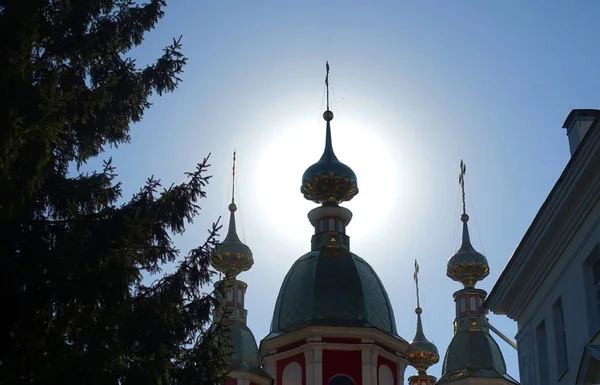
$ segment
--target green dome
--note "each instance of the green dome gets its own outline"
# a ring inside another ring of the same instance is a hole
[[[302,179],[301,191],[306,199],[319,203],[328,202],[335,202],[340,203],[350,200],[358,194],[358,188],[356,175],[352,169],[338,160],[333,150],[332,143],[330,121],[333,117],[332,111],[325,111],[324,118],[328,112],[331,119],[327,119],[326,130],[326,141],[324,151],[319,161],[308,168],[304,173]]]
[[[489,378],[507,378],[505,361],[498,345],[492,337],[488,333],[481,331],[474,332],[466,330],[455,334],[447,350],[444,360],[442,370],[443,376],[438,382],[439,384],[452,381],[464,377]]]
[[[229,204],[230,218],[228,232],[223,242],[217,244],[213,251],[210,261],[211,265],[220,272],[226,275],[235,277],[242,272],[249,270],[253,266],[254,262],[251,249],[240,240],[236,230],[236,225],[234,212],[238,209],[234,203]]]
[[[471,243],[467,223],[470,217],[466,214],[461,214],[461,220],[463,223],[463,228],[462,243],[460,249],[447,261],[447,276],[456,281],[460,282],[466,287],[473,287],[477,282],[482,280],[489,275],[489,265],[485,256],[474,249]]]
[[[236,321],[231,327],[231,336],[234,349],[229,368],[231,370],[238,370],[240,369],[250,371],[264,376],[269,377],[262,369],[260,365],[260,359],[259,350],[254,336],[250,329],[244,324]]]
[[[344,250],[342,256],[326,256],[321,250],[307,253],[296,261],[284,279],[276,303],[271,326],[271,332],[267,338],[302,328],[311,325],[344,326],[349,327],[372,327],[397,336],[394,314],[387,294],[384,287],[372,267],[364,260],[351,252]]]

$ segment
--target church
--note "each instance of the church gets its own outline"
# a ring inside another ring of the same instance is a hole
[[[491,335],[484,305],[487,293],[475,285],[490,273],[486,257],[474,249],[470,241],[467,215],[464,202],[464,180],[465,166],[461,163],[461,186],[463,190],[462,245],[447,262],[447,277],[457,282],[457,291],[453,294],[456,311],[453,339],[446,349],[442,364],[442,375],[439,379],[427,373],[427,369],[440,361],[439,349],[427,339],[420,318],[436,315],[423,313],[418,298],[418,265],[415,260],[414,280],[417,287],[416,330],[413,338],[398,335],[393,309],[384,286],[368,262],[351,251],[349,235],[346,230],[352,220],[352,213],[341,204],[355,198],[359,192],[357,174],[335,156],[332,141],[332,122],[335,114],[329,109],[328,66],[327,64],[327,110],[322,114],[325,121],[325,143],[323,155],[317,162],[308,167],[302,176],[300,190],[305,199],[318,205],[307,214],[314,231],[311,240],[311,249],[293,263],[283,281],[274,308],[269,334],[258,342],[246,323],[247,313],[244,304],[247,284],[237,278],[239,274],[250,269],[254,262],[250,247],[242,242],[236,232],[235,215],[237,208],[234,198],[229,206],[230,216],[227,235],[216,247],[211,259],[212,266],[226,277],[215,285],[226,282],[226,312],[233,344],[233,352],[225,385],[403,385],[406,380],[409,385],[500,385],[519,384],[506,373],[506,365],[499,346]]]

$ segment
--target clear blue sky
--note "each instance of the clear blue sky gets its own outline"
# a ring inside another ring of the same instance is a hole
[[[238,232],[254,252],[255,267],[239,277],[248,283],[247,302],[249,325],[259,341],[267,334],[279,286],[292,263],[310,249],[311,228],[305,215],[315,205],[305,201],[299,191],[303,170],[319,158],[324,144],[323,99],[324,61],[330,60],[331,72],[334,147],[339,158],[356,171],[361,192],[348,206],[355,215],[348,229],[353,251],[367,260],[378,273],[390,296],[400,335],[410,341],[415,333],[413,262],[416,257],[421,265],[421,288],[425,333],[444,354],[453,332],[454,305],[451,294],[461,286],[445,276],[446,262],[459,245],[460,192],[457,177],[461,157],[467,164],[467,201],[473,245],[488,257],[492,274],[479,286],[489,291],[570,157],[563,122],[571,108],[600,108],[600,75],[598,1],[399,1],[377,2],[353,1],[171,1],[159,26],[134,53],[141,64],[156,58],[173,36],[183,35],[184,53],[190,58],[180,89],[157,100],[142,122],[132,128],[132,143],[104,155],[112,155],[127,197],[135,193],[150,174],[168,183],[183,181],[183,174],[212,151],[212,179],[201,215],[175,243],[184,252],[203,242],[210,222],[227,213],[232,149],[238,149]],[[504,317],[491,316],[491,322],[511,338],[516,334],[516,323]],[[499,339],[511,375],[518,378],[517,354]],[[442,362],[429,371],[439,377]]]

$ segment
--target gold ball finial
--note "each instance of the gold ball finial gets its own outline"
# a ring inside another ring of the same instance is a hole
[[[469,218],[469,216],[465,213],[463,213],[460,218],[463,223],[464,223],[468,222]]]
[[[324,120],[329,122],[329,121],[333,120],[334,115],[332,111],[328,110],[324,112],[323,115]]]
[[[418,306],[415,310],[415,313],[418,315],[422,314],[422,309],[419,307]]]
[[[237,209],[237,207],[235,203],[230,203],[232,204],[229,204],[228,208],[230,212],[235,212]]]

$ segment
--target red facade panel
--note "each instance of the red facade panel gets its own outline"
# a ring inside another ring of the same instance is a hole
[[[380,356],[378,356],[378,364],[377,362],[378,370],[378,383],[380,383],[379,376],[379,367],[382,365],[387,365],[390,369],[394,375],[393,378],[393,385],[403,385],[401,384],[397,384],[397,376],[398,378],[397,370],[397,366],[395,363],[388,359],[384,357]]]
[[[306,385],[306,377],[305,358],[303,353],[300,353],[293,356],[286,358],[277,361],[277,370],[276,383],[282,385],[286,385],[283,382],[283,372],[285,368],[288,364],[292,362],[296,362],[300,365],[302,372],[302,385]]]
[[[323,362],[322,366],[323,376],[323,385],[328,385],[330,380],[337,375],[344,375],[349,377],[354,381],[355,385],[362,385],[362,358],[361,351],[323,350]]]

